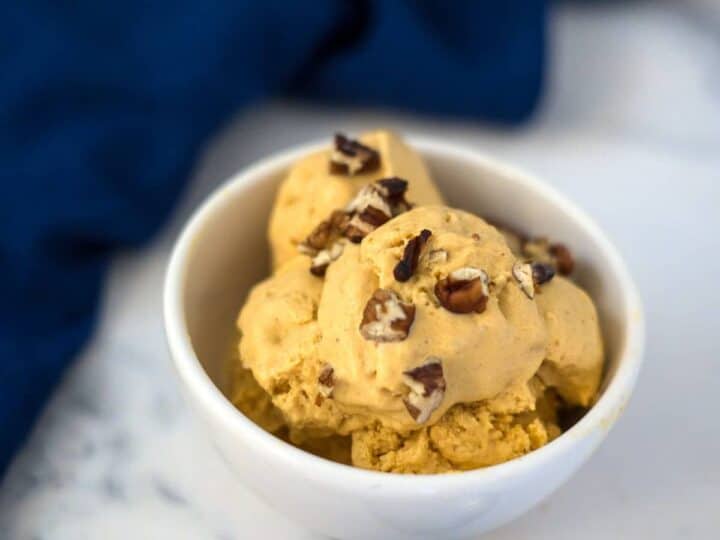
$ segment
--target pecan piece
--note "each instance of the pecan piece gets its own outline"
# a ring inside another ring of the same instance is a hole
[[[339,133],[335,135],[334,142],[335,148],[331,155],[329,165],[329,170],[331,174],[352,176],[356,174],[365,173],[373,171],[380,167],[380,155],[377,151]]]
[[[562,275],[568,275],[572,273],[575,264],[574,259],[569,249],[563,244],[557,243],[550,246],[549,251],[553,258],[558,271]]]
[[[315,250],[316,252],[325,248],[329,242],[332,231],[332,225],[330,220],[324,220],[314,228],[303,243],[298,246],[301,251],[311,252],[311,250]]]
[[[311,262],[310,272],[314,275],[320,277],[324,276],[329,265],[340,257],[344,251],[345,241],[341,240],[338,240],[329,247],[318,252],[313,258]]]
[[[363,313],[363,318],[359,328],[360,332],[365,339],[380,342],[400,341],[406,339],[408,335],[415,316],[415,308],[413,304],[403,302],[394,291],[387,289],[377,289],[367,303]]]
[[[558,243],[550,243],[547,238],[539,237],[525,242],[523,246],[523,252],[528,258],[545,263],[552,264],[561,275],[568,275],[572,273],[575,263],[571,252],[564,244]]]
[[[527,263],[518,261],[513,264],[512,271],[513,277],[516,279],[521,289],[529,299],[534,298],[535,287],[534,284],[532,267],[530,263]]]
[[[551,280],[555,275],[555,269],[552,265],[539,262],[535,262],[531,264],[533,281],[536,286],[541,285]]]
[[[450,312],[463,314],[473,312],[481,313],[485,310],[489,296],[489,277],[484,270],[471,267],[464,267],[450,273],[447,277],[437,282],[434,291],[437,298],[441,305]]]
[[[447,251],[443,249],[436,249],[429,252],[427,256],[427,261],[429,265],[440,264],[445,263],[448,259],[449,256]]]
[[[364,223],[373,227],[373,229],[379,227],[390,219],[384,211],[373,206],[367,206],[366,208],[356,214],[356,217]]]
[[[404,198],[404,194],[407,188],[407,181],[397,178],[387,178],[363,187],[345,208],[345,213],[349,220],[343,225],[343,234],[353,242],[358,243],[368,234],[398,214],[408,210],[411,206]]]
[[[345,235],[352,243],[360,243],[365,236],[390,219],[381,211],[373,207],[369,207],[362,212],[354,216],[349,222],[345,229]]]
[[[348,204],[345,209],[345,212],[350,214],[363,212],[366,208],[371,207],[383,212],[388,218],[392,217],[392,209],[382,190],[375,184],[368,184],[362,188],[352,200]]]
[[[381,190],[373,183],[362,188],[355,197],[348,205],[345,210],[348,214],[353,214],[346,226],[343,233],[354,243],[358,243],[368,234],[392,218],[393,214],[392,208],[384,196]]]
[[[521,262],[517,261],[512,268],[512,273],[522,290],[528,298],[533,299],[536,290],[539,290],[539,286],[551,280],[555,274],[555,270],[550,264],[537,262]]]
[[[298,245],[298,251],[303,254],[310,255],[316,255],[320,251],[326,248],[337,238],[341,235],[350,218],[347,213],[342,210],[335,210],[328,219],[324,220],[316,226],[303,242]]]
[[[420,234],[410,239],[405,246],[402,258],[396,265],[393,272],[394,276],[397,281],[404,282],[408,281],[414,273],[417,267],[420,253],[432,233],[427,229],[423,229]]]
[[[318,390],[321,395],[325,398],[331,397],[335,386],[334,371],[333,367],[329,364],[325,364],[322,369],[318,377]]]
[[[410,415],[419,424],[425,423],[442,402],[446,388],[446,383],[440,358],[430,356],[422,365],[403,373],[403,382],[411,389],[403,402]]]
[[[380,179],[376,183],[384,197],[392,207],[393,215],[394,216],[409,210],[412,205],[406,201],[405,196],[408,186],[408,182],[398,177],[388,177],[390,178]]]

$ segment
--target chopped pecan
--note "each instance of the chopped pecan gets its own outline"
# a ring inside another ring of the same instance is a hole
[[[449,311],[463,314],[473,312],[481,313],[485,310],[489,296],[489,277],[484,270],[471,267],[464,267],[450,273],[447,277],[437,282],[434,289],[436,297],[442,306]]]
[[[530,263],[516,261],[512,268],[512,274],[517,281],[521,289],[529,299],[534,298],[535,287],[534,284],[532,267]]]
[[[429,252],[427,256],[427,260],[429,264],[433,265],[435,264],[439,264],[443,263],[447,261],[449,256],[447,251],[443,249],[436,249]]]
[[[398,177],[391,177],[379,180],[375,183],[380,189],[382,194],[391,206],[394,216],[409,210],[412,205],[406,201],[405,196],[408,186],[408,182]]]
[[[386,198],[383,195],[381,190],[374,183],[363,187],[345,209],[347,213],[352,215],[344,230],[345,236],[355,243],[359,243],[365,236],[390,219],[393,215],[392,209]]]
[[[380,155],[377,151],[341,134],[336,134],[334,140],[335,147],[330,159],[329,168],[331,174],[344,175],[352,176],[356,174],[365,173],[373,171],[380,167]]]
[[[398,214],[408,210],[411,206],[404,198],[404,194],[407,188],[407,181],[397,178],[386,178],[363,187],[353,199],[345,208],[345,213],[350,219],[344,226],[343,232],[345,236],[355,243],[359,243],[365,236]]]
[[[541,285],[549,281],[553,278],[555,274],[555,270],[553,266],[549,264],[539,262],[535,262],[531,264],[532,270],[532,276],[534,284],[537,286]]]
[[[363,238],[373,230],[370,226],[367,225],[362,222],[351,222],[346,229],[345,234],[348,239],[352,242],[357,244],[361,242]]]
[[[550,243],[546,237],[540,237],[526,241],[523,245],[523,252],[525,256],[533,260],[553,265],[561,275],[567,275],[571,274],[574,268],[574,259],[570,250],[564,244],[558,243]]]
[[[568,275],[572,273],[575,264],[574,259],[569,249],[563,244],[557,243],[551,245],[549,249],[550,254],[553,256],[558,272],[562,275]]]
[[[350,221],[345,229],[345,235],[352,243],[360,243],[364,237],[390,219],[388,218],[383,219],[384,214],[380,211],[370,207],[360,214],[356,214]]]
[[[332,212],[330,217],[330,221],[332,225],[332,230],[340,235],[347,224],[350,218],[347,212],[343,210],[336,210]]]
[[[330,220],[325,220],[318,224],[308,236],[302,246],[318,251],[324,249],[329,242],[332,231],[332,224]]]
[[[522,262],[518,261],[513,265],[512,272],[521,289],[526,295],[530,299],[534,298],[535,291],[541,285],[551,280],[555,274],[555,270],[550,264],[537,262]]]
[[[413,304],[403,302],[394,291],[387,289],[377,289],[367,303],[363,313],[363,318],[359,328],[360,332],[365,339],[380,342],[400,341],[406,339],[415,316],[415,308]]]
[[[298,245],[298,252],[308,255],[315,255],[321,250],[325,249],[336,239],[340,237],[350,218],[348,214],[342,210],[337,210],[332,213],[330,217],[317,225],[304,241]]]
[[[329,364],[325,364],[322,369],[318,377],[318,390],[321,395],[325,398],[331,397],[335,386],[334,371],[333,367]]]
[[[316,255],[317,254],[317,250],[311,247],[304,242],[297,244],[297,249],[300,254],[307,255],[312,257]]]
[[[417,267],[420,254],[422,249],[431,235],[431,231],[427,229],[423,229],[420,234],[410,239],[405,246],[402,258],[397,264],[394,269],[394,276],[397,281],[404,282],[409,280],[414,273]]]
[[[383,212],[388,218],[392,217],[392,210],[390,205],[383,193],[376,184],[368,184],[359,190],[355,197],[349,202],[344,211],[350,214],[355,213],[359,213],[363,211],[368,207],[372,207]]]
[[[366,208],[359,212],[354,216],[359,219],[364,223],[376,228],[382,225],[390,219],[384,211],[372,206],[367,206]]]
[[[329,265],[340,257],[344,251],[345,241],[341,240],[338,240],[329,247],[318,252],[313,258],[311,262],[310,272],[314,275],[320,277],[324,276]]]
[[[424,364],[403,373],[403,382],[411,389],[403,402],[409,413],[418,424],[425,423],[442,402],[446,388],[446,383],[440,358],[430,356]]]

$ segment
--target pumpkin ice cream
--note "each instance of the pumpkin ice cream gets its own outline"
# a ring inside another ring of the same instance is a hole
[[[376,153],[363,164],[363,156],[353,144],[358,144],[339,135],[340,140],[336,147],[318,151],[298,160],[288,173],[278,191],[270,219],[268,234],[275,269],[297,255],[297,247],[319,223],[337,209],[345,207],[361,188],[378,179],[393,177],[412,179],[408,192],[408,199],[419,205],[444,203],[443,199],[432,180],[422,159],[399,137],[391,131],[379,130],[362,135],[359,139],[362,146]],[[330,166],[333,156],[346,157],[347,166],[336,160],[336,166]],[[346,156],[341,149],[356,152],[356,156]]]
[[[590,298],[572,282],[555,273],[559,268],[550,254],[541,261],[513,254],[503,233],[474,214],[436,204],[441,200],[420,158],[392,134],[376,132],[359,143],[341,137],[335,148],[301,160],[280,189],[271,221],[270,238],[277,270],[252,290],[238,318],[240,340],[233,399],[240,409],[267,429],[306,449],[338,461],[387,472],[432,473],[465,470],[503,462],[541,447],[559,434],[558,410],[566,406],[590,406],[599,386],[603,360],[602,344],[596,312]],[[310,178],[310,193],[300,196],[301,178]],[[283,208],[302,226],[288,228]],[[316,204],[326,189],[335,194]]]

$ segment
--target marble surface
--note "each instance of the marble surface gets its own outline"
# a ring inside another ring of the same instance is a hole
[[[298,104],[276,103],[239,115],[210,145],[198,165],[191,188],[170,224],[146,250],[119,255],[108,279],[98,331],[70,371],[0,489],[0,538],[43,540],[152,538],[159,539],[314,538],[247,493],[240,492],[196,427],[178,393],[165,346],[160,310],[163,273],[172,240],[189,212],[220,180],[269,152],[341,129],[351,131],[382,125],[455,139],[516,163],[543,176],[587,210],[618,244],[638,281],[649,320],[647,358],[633,401],[605,444],[574,478],[531,513],[487,536],[492,539],[547,538],[716,538],[720,525],[720,425],[717,414],[720,385],[719,290],[714,281],[720,273],[717,235],[720,225],[720,6],[713,0],[696,2],[622,2],[605,5],[560,5],[553,20],[552,66],[546,99],[535,121],[521,130],[498,130],[475,124],[423,119],[386,113],[307,108]]]

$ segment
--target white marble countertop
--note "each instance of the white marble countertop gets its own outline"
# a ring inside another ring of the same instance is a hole
[[[649,331],[646,362],[632,403],[604,445],[576,476],[534,511],[489,535],[490,539],[549,538],[560,540],[615,538],[717,538],[720,527],[720,427],[717,416],[720,387],[720,289],[714,281],[720,274],[720,69],[720,4],[707,1],[560,5],[553,20],[552,64],[548,95],[536,120],[524,129],[500,131],[473,124],[277,103],[242,114],[210,145],[197,170],[193,185],[171,224],[146,250],[118,256],[108,280],[99,329],[63,382],[26,447],[13,466],[0,491],[0,538],[53,540],[150,538],[157,539],[313,538],[248,493],[229,500],[234,482],[193,424],[171,373],[161,322],[160,297],[163,272],[171,243],[187,213],[222,179],[267,153],[341,129],[352,131],[382,125],[459,140],[538,173],[581,205],[605,228],[623,252],[639,284],[646,307]]]

